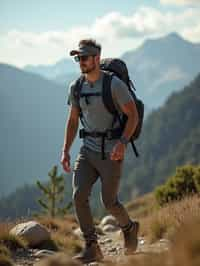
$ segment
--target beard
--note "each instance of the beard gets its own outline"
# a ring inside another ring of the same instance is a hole
[[[80,66],[82,74],[86,74],[90,73],[96,69],[96,65],[94,64],[91,66],[82,65]]]

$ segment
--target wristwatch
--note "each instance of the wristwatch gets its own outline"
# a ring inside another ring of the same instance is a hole
[[[120,140],[121,143],[127,145],[129,141],[127,138],[122,135],[119,140]]]

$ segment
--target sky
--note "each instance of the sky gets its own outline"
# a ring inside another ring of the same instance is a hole
[[[69,51],[77,47],[79,40],[83,38],[95,38],[102,46],[103,56],[120,56],[127,51],[135,49],[143,43],[147,38],[157,38],[165,35],[171,32],[176,32],[186,39],[193,42],[200,43],[200,0],[92,0],[56,0],[0,0],[0,63],[5,63],[14,65],[18,67],[23,67],[26,65],[53,64],[62,59],[69,57]]]

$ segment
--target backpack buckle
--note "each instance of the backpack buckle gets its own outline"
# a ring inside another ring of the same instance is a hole
[[[112,132],[111,130],[107,130],[106,132],[106,136],[108,140],[112,140],[113,137]]]
[[[85,133],[84,129],[80,129],[79,132],[79,138],[84,138],[85,137]]]

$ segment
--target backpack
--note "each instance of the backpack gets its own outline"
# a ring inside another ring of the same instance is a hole
[[[130,139],[131,144],[137,158],[139,156],[138,152],[135,146],[134,141],[140,136],[143,122],[144,114],[144,105],[142,101],[136,97],[136,95],[134,91],[135,89],[133,82],[130,80],[127,67],[124,61],[120,59],[116,58],[106,58],[101,60],[100,65],[101,70],[104,70],[104,74],[102,95],[98,93],[93,93],[87,94],[81,93],[81,88],[84,81],[84,76],[79,77],[75,83],[74,92],[74,96],[77,100],[79,102],[80,97],[86,97],[86,103],[87,101],[87,97],[92,96],[101,96],[104,104],[108,112],[110,112],[113,116],[113,125],[118,118],[120,124],[120,128],[111,133],[110,139],[115,138],[119,138],[123,132],[127,119],[127,117],[124,113],[121,118],[115,106],[112,98],[111,87],[111,83],[113,75],[115,75],[124,82],[125,82],[128,87],[129,91],[135,102],[138,114],[139,121],[137,126],[133,134]],[[95,133],[91,133],[84,132],[83,128],[79,133],[80,138],[83,138],[88,135],[96,137],[102,137],[102,158],[105,159],[104,150],[104,142],[106,137],[109,138],[108,134],[93,132]],[[82,122],[82,114],[80,111],[80,119]]]

